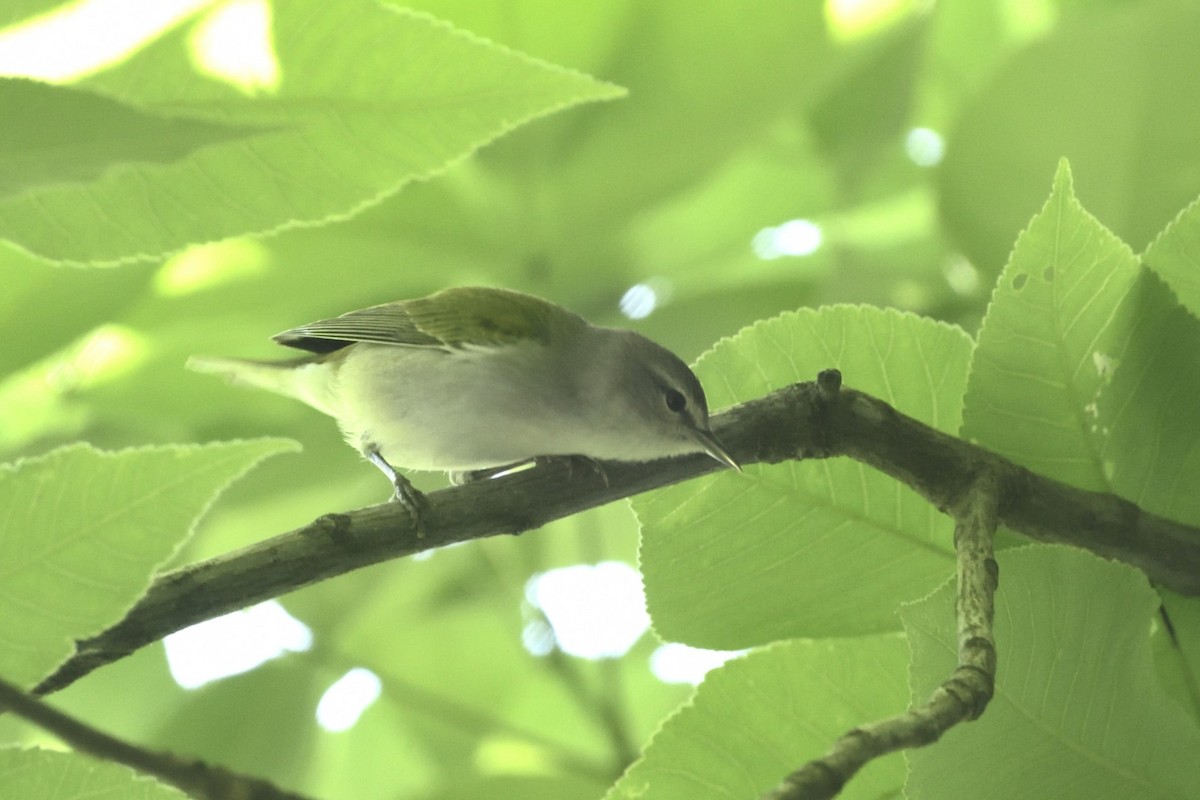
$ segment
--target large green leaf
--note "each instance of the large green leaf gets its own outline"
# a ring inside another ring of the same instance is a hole
[[[1183,800],[1194,797],[1200,778],[1200,729],[1160,687],[1151,659],[1149,629],[1160,600],[1135,569],[1068,548],[1039,546],[999,553],[1001,581],[996,600],[995,630],[999,661],[995,695],[981,719],[946,733],[936,746],[910,751],[909,796],[930,800],[968,797],[1002,790],[1003,796],[1098,800],[1134,798]],[[928,598],[901,611],[913,651],[912,682],[914,698],[923,698],[953,670],[955,659],[954,587],[948,584]]]
[[[648,607],[660,636],[703,647],[733,649],[789,637],[848,635],[896,629],[896,603],[930,592],[952,569],[949,521],[909,488],[856,462],[841,459],[749,467],[741,474],[720,474],[635,499],[634,507],[643,525],[641,564],[645,576]],[[849,385],[878,395],[910,415],[948,432],[957,429],[971,343],[962,330],[898,312],[848,306],[794,312],[756,325],[723,342],[701,360],[697,369],[715,408],[756,397],[793,382],[813,379],[822,368],[838,367]]]
[[[0,161],[18,160],[20,170],[7,178],[11,194],[0,199],[0,235],[41,256],[67,262],[106,263],[175,251],[188,244],[342,218],[380,200],[414,178],[427,178],[524,121],[575,103],[620,95],[617,88],[499,47],[420,14],[361,0],[331,3],[299,0],[272,6],[271,42],[279,73],[278,83],[252,97],[195,69],[186,30],[173,31],[134,55],[129,61],[80,84],[98,96],[72,102],[73,90],[45,88],[32,93],[25,84],[9,83],[4,97],[28,122],[27,132],[0,151]],[[105,146],[86,153],[90,138],[78,139],[80,131],[106,131]]]
[[[606,796],[606,800],[715,800],[759,797],[806,761],[824,755],[832,741],[854,727],[902,712],[907,701],[903,675],[907,654],[903,640],[895,635],[848,640],[818,641],[801,640],[775,645],[730,662],[708,675],[691,702],[663,724],[643,754]],[[898,795],[906,773],[900,756],[893,756],[870,763],[838,796],[842,798],[877,798]]]
[[[1100,458],[1104,436],[1096,419],[1098,395],[1111,378],[1120,345],[1131,324],[1128,299],[1140,271],[1134,253],[1081,207],[1073,195],[1070,169],[1063,161],[1058,168],[1051,197],[1018,240],[1010,260],[998,282],[974,351],[962,434],[1031,468],[1084,488],[1103,489],[1107,484]]]
[[[1082,208],[1073,195],[1070,169],[1063,163],[1056,174],[1052,196],[1021,236],[998,283],[975,349],[964,413],[963,435],[1036,471],[1086,489],[1118,492],[1149,510],[1187,520],[1200,520],[1200,494],[1192,490],[1200,479],[1200,406],[1187,400],[1200,391],[1200,368],[1193,355],[1200,350],[1200,323],[1177,305],[1161,282],[1140,267],[1132,251]]]
[[[39,188],[59,184],[86,185],[101,180],[106,171],[134,164],[168,164],[190,158],[201,148],[221,146],[256,135],[260,130],[197,120],[159,116],[91,92],[21,79],[0,78],[0,116],[25,123],[0,127],[0,199],[28,192],[35,197]]]
[[[121,765],[107,763],[76,754],[35,750],[0,749],[0,797],[27,800],[182,800],[186,796],[176,789],[140,775]]]
[[[79,443],[0,469],[0,603],[0,675],[23,686],[35,683],[71,653],[72,643],[116,621],[147,588],[156,570],[189,535],[197,519],[225,487],[265,457],[295,448],[288,440],[264,439],[252,441],[135,449],[106,453]]]

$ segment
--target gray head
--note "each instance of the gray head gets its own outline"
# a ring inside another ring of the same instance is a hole
[[[613,365],[611,369],[588,371],[597,377],[600,383],[588,389],[608,398],[602,405],[611,410],[611,417],[604,422],[613,441],[627,455],[615,457],[619,460],[644,460],[703,451],[715,459],[736,469],[738,465],[710,431],[707,403],[702,386],[690,368],[670,351],[636,333],[625,330],[594,328],[595,333],[606,341],[593,351]]]

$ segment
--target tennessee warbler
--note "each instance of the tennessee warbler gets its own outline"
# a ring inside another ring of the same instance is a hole
[[[296,398],[336,419],[346,440],[390,477],[400,499],[414,499],[415,490],[394,468],[470,473],[529,461],[540,456],[582,456],[597,460],[642,461],[702,451],[730,467],[739,467],[710,431],[706,399],[700,383],[685,363],[666,349],[632,331],[596,326],[562,307],[530,295],[502,289],[470,287],[448,289],[423,298],[377,305],[294,328],[272,337],[277,343],[308,352],[298,358],[275,362],[193,356],[187,367]]]

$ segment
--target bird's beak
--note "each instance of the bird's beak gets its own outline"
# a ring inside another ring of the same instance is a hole
[[[741,473],[740,466],[725,449],[710,431],[706,429],[694,428],[692,432],[693,436],[707,454],[716,460],[731,467]]]

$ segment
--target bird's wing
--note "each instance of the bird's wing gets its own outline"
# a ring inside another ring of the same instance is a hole
[[[356,342],[364,342],[421,347],[438,347],[443,345],[437,338],[424,333],[416,326],[408,309],[409,301],[374,306],[354,311],[332,318],[320,320],[293,328],[273,336],[273,340],[284,345],[316,353],[332,352]]]
[[[473,347],[495,347],[521,341],[548,342],[554,325],[585,325],[582,319],[539,298],[507,290],[472,287],[445,290],[425,298],[394,302],[349,312],[340,316],[303,325],[278,334],[272,338],[280,344],[317,353],[333,352],[355,342],[449,349]]]

